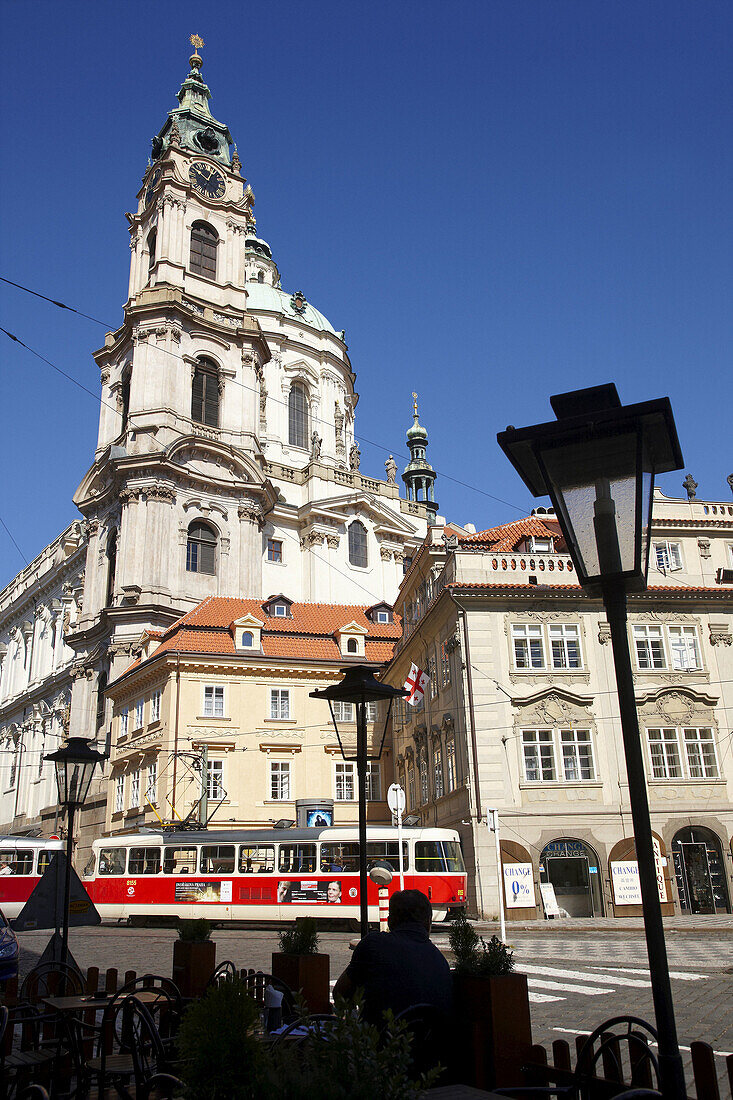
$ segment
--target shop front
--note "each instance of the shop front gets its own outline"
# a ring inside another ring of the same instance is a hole
[[[721,841],[712,830],[701,826],[689,826],[677,831],[672,842],[672,852],[678,893],[681,911],[693,914],[713,914],[730,912],[730,901]]]
[[[540,857],[540,883],[546,915],[550,916],[555,902],[559,916],[582,917],[597,917],[603,915],[603,896],[599,860],[594,850],[582,841],[570,838],[559,838],[546,845]]]

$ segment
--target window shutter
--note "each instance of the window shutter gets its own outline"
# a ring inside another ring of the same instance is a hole
[[[192,393],[191,416],[192,420],[199,422],[203,422],[204,382],[204,374],[199,368],[195,368],[192,386]]]
[[[204,388],[203,423],[209,426],[218,427],[218,406],[219,402],[218,381],[214,375],[208,373],[203,376]]]

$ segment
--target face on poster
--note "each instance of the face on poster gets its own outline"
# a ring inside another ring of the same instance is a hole
[[[342,896],[342,883],[338,880],[280,880],[278,884],[278,902],[282,904],[337,904],[341,902]]]

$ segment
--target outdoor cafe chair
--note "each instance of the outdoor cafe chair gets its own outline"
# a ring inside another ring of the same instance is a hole
[[[157,1028],[166,1045],[175,1037],[182,1016],[183,1000],[177,985],[169,978],[160,975],[144,974],[125,983],[114,995],[118,999],[144,990],[148,995],[155,993],[155,1000],[145,999],[145,1006],[157,1022]]]
[[[49,1100],[49,1093],[44,1087],[38,1084],[32,1084],[27,1087],[18,1095],[17,1100]]]
[[[30,1084],[33,1078],[50,1077],[54,1064],[62,1052],[62,1041],[57,1035],[52,1041],[42,1039],[43,1015],[34,1004],[20,1002],[12,1006],[2,1006],[0,1013],[0,1099],[4,1100],[23,1084]]]
[[[19,1001],[35,1003],[47,996],[70,995],[81,995],[84,991],[84,984],[80,973],[74,966],[60,961],[51,961],[46,963],[41,963],[27,974],[21,985],[19,993]]]
[[[84,1064],[86,1076],[89,1082],[96,1080],[100,1098],[105,1095],[105,1090],[110,1084],[119,1096],[128,1100],[130,1093],[127,1087],[137,1076],[142,1080],[161,1069],[167,1057],[161,1036],[148,1009],[131,992],[120,996],[119,992],[105,1007],[97,1040],[97,1051],[94,1057],[85,1060],[82,1053],[79,1058]]]
[[[173,1100],[182,1095],[185,1085],[179,1078],[167,1073],[158,1073],[137,1087],[136,1100]]]
[[[440,1062],[445,1069],[449,1051],[448,1032],[450,1025],[444,1013],[433,1005],[425,1003],[418,1003],[403,1010],[395,1016],[395,1023],[402,1022],[406,1024],[411,1036],[410,1060],[413,1074],[417,1075],[427,1072]]]
[[[238,972],[233,962],[229,960],[223,960],[216,968],[209,979],[206,985],[207,990],[224,982],[235,980],[238,976]]]
[[[247,992],[261,1008],[264,1008],[265,1000],[265,991],[268,985],[283,995],[282,1004],[282,1017],[283,1023],[289,1023],[297,1017],[294,993],[285,982],[271,975],[259,971],[241,975],[245,984]]]

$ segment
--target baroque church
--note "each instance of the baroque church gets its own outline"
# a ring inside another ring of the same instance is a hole
[[[68,735],[94,737],[110,752],[110,704],[104,692],[138,653],[142,637],[161,633],[208,596],[268,598],[279,593],[301,603],[374,605],[394,601],[406,567],[436,516],[433,470],[426,458],[427,437],[415,406],[408,441],[412,460],[402,475],[406,496],[401,496],[391,455],[382,480],[361,473],[356,418],[358,395],[345,339],[300,291],[285,291],[271,249],[256,229],[253,195],[228,128],[212,115],[197,49],[177,99],[157,136],[129,224],[131,254],[129,291],[122,324],[94,354],[102,381],[98,441],[92,464],[73,497],[83,519],[76,521],[0,593],[0,832],[54,832],[59,825],[52,768],[42,760]],[[103,825],[109,776],[99,777],[81,823],[85,846]]]

